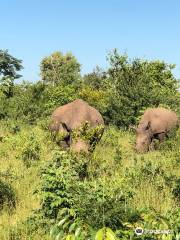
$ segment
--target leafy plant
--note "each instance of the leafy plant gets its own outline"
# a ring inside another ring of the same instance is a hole
[[[80,65],[74,56],[69,52],[63,55],[61,52],[54,52],[49,56],[44,58],[41,62],[41,72],[42,80],[48,83],[51,83],[53,86],[59,84],[59,83],[63,84],[67,84],[72,83],[78,79],[80,70]]]
[[[177,198],[178,202],[180,202],[180,178],[175,181],[175,186],[172,191],[175,197]]]
[[[4,182],[0,179],[0,209],[1,209],[6,206],[7,208],[11,209],[15,207],[16,199],[15,193],[11,186],[8,184]]]
[[[101,229],[96,233],[95,240],[115,240],[117,239],[116,236],[113,231],[109,228],[104,227],[104,228]]]
[[[92,128],[88,122],[86,122],[79,128],[75,129],[72,133],[73,142],[74,141],[78,140],[76,139],[81,139],[85,141],[86,142],[90,145],[92,151],[94,149],[96,145],[99,141],[100,140],[104,130],[104,126],[102,125],[97,126],[93,128]]]
[[[35,136],[34,135],[33,133],[28,140],[25,144],[25,145],[22,151],[21,157],[23,161],[26,166],[26,167],[30,167],[32,163],[37,161],[41,158],[40,157],[41,150],[39,142],[37,141]]]
[[[109,54],[108,59],[110,64],[110,68],[108,69],[109,77],[109,98],[108,107],[105,115],[108,121],[109,122],[121,127],[127,126],[131,124],[135,124],[138,118],[141,114],[141,110],[150,107],[157,107],[163,104],[177,111],[179,108],[180,95],[178,89],[179,83],[174,77],[172,73],[173,65],[166,64],[165,62],[157,60],[155,61],[151,61],[139,59],[129,59],[126,53],[122,55],[118,53],[117,48]]]

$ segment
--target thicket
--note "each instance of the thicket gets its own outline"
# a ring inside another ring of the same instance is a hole
[[[179,209],[180,193],[179,157],[180,135],[179,131],[164,143],[157,147],[157,153],[153,152],[146,155],[136,154],[133,149],[134,143],[134,134],[127,130],[130,125],[136,125],[144,109],[151,107],[163,106],[174,110],[180,115],[180,103],[179,80],[174,77],[172,71],[175,66],[158,60],[151,61],[143,59],[129,59],[126,54],[119,54],[116,49],[108,54],[107,58],[110,66],[104,70],[96,67],[92,73],[81,76],[80,71],[81,66],[71,53],[64,54],[60,52],[56,52],[42,60],[40,64],[41,78],[39,82],[30,83],[25,81],[18,84],[14,81],[19,77],[18,71],[22,69],[22,61],[13,57],[6,51],[0,50],[0,118],[1,124],[0,147],[0,155],[3,160],[9,160],[7,173],[11,181],[7,180],[7,177],[0,181],[0,209],[11,203],[14,208],[18,202],[18,188],[11,188],[14,182],[18,183],[25,180],[27,175],[32,183],[37,178],[39,182],[33,191],[38,197],[39,206],[26,219],[14,226],[9,228],[9,239],[23,239],[26,234],[33,239],[39,239],[39,233],[46,239],[58,239],[153,239],[164,239],[169,240],[178,239],[180,230],[180,213]],[[107,127],[99,144],[93,153],[86,155],[74,155],[69,152],[65,152],[52,143],[48,130],[48,119],[54,108],[78,98],[82,98],[101,112],[105,120]],[[173,235],[145,235],[138,237],[134,232],[135,227],[141,227],[145,229],[173,229]],[[11,157],[17,169],[12,172]],[[32,175],[37,171],[38,175]]]
[[[11,211],[15,206],[16,198],[15,193],[11,186],[0,179],[0,210],[1,210],[5,207]]]
[[[129,59],[126,54],[121,55],[115,49],[107,57],[109,64],[108,69],[103,70],[98,67],[91,73],[83,76],[80,75],[80,65],[74,56],[70,53],[64,54],[57,52],[48,57],[45,57],[41,62],[41,73],[42,79],[38,82],[33,83],[23,82],[19,84],[15,84],[14,80],[21,75],[15,73],[22,68],[21,61],[12,57],[6,52],[1,51],[0,59],[2,63],[0,66],[1,81],[0,90],[0,118],[5,119],[10,118],[15,120],[20,119],[29,124],[34,123],[49,116],[53,109],[60,105],[65,104],[77,98],[81,98],[87,101],[101,112],[107,124],[113,124],[119,127],[127,127],[131,124],[136,124],[138,118],[147,107],[151,107],[164,106],[180,112],[179,107],[180,105],[179,80],[174,77],[172,71],[175,66],[158,60],[151,61],[142,59]],[[9,68],[8,61],[12,69],[7,69]]]

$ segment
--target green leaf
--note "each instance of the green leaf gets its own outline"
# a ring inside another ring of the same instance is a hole
[[[50,232],[50,236],[52,236],[52,237],[57,235],[58,234],[60,230],[58,226],[56,224],[55,226],[51,228]]]
[[[116,238],[115,234],[114,233],[110,228],[106,228],[106,230],[107,240],[115,240]]]
[[[75,240],[75,238],[74,234],[72,235],[73,234],[69,235],[71,234],[67,235],[68,236],[64,239],[67,240]]]
[[[63,229],[66,229],[71,222],[71,220],[67,221],[63,226]]]
[[[66,222],[67,218],[65,218],[61,220],[58,224],[59,227],[64,226],[62,225]]]
[[[113,231],[109,228],[103,228],[101,229],[96,233],[95,240],[116,240],[116,237]]]
[[[103,233],[103,231],[105,230],[101,229],[99,230],[98,230],[97,234],[96,232],[95,240],[103,240],[104,231]]]
[[[65,233],[61,230],[57,236],[56,236],[55,240],[61,240],[64,234]]]
[[[74,224],[71,224],[69,228],[69,232],[75,231],[74,230],[77,224],[76,223],[72,223]]]
[[[76,238],[80,235],[81,229],[81,227],[78,227],[75,232],[75,238]]]

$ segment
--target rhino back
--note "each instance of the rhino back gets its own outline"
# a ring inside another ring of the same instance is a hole
[[[102,115],[94,108],[90,106],[89,107],[89,119],[92,126],[103,125],[104,125],[104,121]]]
[[[74,129],[79,127],[84,123],[87,121],[91,124],[89,125],[95,125],[96,122],[101,122],[103,121],[102,117],[99,112],[95,109],[88,105],[88,103],[80,99],[78,99],[74,101],[63,106],[58,107],[53,113],[52,116],[52,120],[55,122],[62,122],[66,124],[70,129]]]
[[[176,114],[176,113],[170,110],[162,108],[156,108],[152,109],[149,109],[145,112],[143,116],[142,121],[149,121],[151,124],[151,128],[154,133],[163,132],[164,132],[168,131],[177,126],[179,121],[178,122],[178,118]]]

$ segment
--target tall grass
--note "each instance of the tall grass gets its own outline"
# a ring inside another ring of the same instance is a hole
[[[133,192],[133,197],[128,203],[135,209],[146,209],[153,210],[158,213],[163,214],[178,206],[179,204],[172,194],[172,185],[168,183],[167,179],[173,176],[180,177],[180,171],[177,152],[180,145],[176,140],[175,150],[172,145],[170,148],[167,141],[159,150],[144,154],[135,154],[134,147],[135,138],[134,133],[127,131],[119,130],[113,127],[109,127],[105,132],[100,142],[92,155],[88,157],[88,171],[92,180],[100,178],[107,182],[111,182],[111,184],[123,184],[128,186]],[[20,125],[20,131],[13,133],[8,124],[1,121],[0,130],[1,139],[0,146],[0,178],[10,184],[16,193],[16,208],[10,212],[5,208],[0,213],[0,240],[21,239],[50,239],[48,234],[40,237],[41,232],[34,233],[30,237],[26,228],[18,226],[29,217],[33,211],[39,208],[40,203],[38,194],[34,194],[40,183],[40,170],[52,157],[52,151],[58,147],[51,141],[48,133],[37,126],[32,126]],[[22,158],[22,154],[32,134],[40,146],[39,159],[34,161],[27,167]]]

